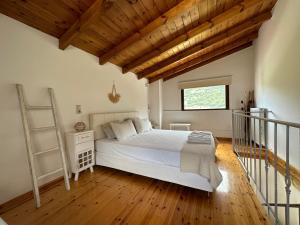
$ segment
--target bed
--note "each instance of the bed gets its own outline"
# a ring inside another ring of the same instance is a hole
[[[181,152],[186,141],[190,131],[186,131],[162,130],[154,129],[151,131],[136,135],[125,140],[121,141],[113,139],[106,139],[101,129],[101,125],[110,121],[117,120],[122,120],[128,118],[140,116],[138,112],[123,112],[119,113],[95,113],[90,115],[90,129],[95,130],[96,161],[96,165],[104,166],[128,172],[153,178],[174,183],[210,192],[214,191],[214,186],[210,183],[208,178],[195,173],[187,172],[182,172],[181,166]],[[214,146],[200,144],[196,147],[201,147],[204,151],[209,150],[204,148],[214,148]]]

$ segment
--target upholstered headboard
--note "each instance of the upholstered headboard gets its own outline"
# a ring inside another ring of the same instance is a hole
[[[132,111],[128,112],[117,112],[99,113],[95,113],[89,114],[89,127],[90,129],[95,131],[95,139],[98,139],[105,138],[105,136],[102,130],[101,125],[115,120],[123,120],[127,118],[140,117],[139,112],[135,111]]]

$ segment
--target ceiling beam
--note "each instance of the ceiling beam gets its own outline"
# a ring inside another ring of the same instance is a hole
[[[250,31],[261,25],[265,21],[271,18],[272,16],[271,12],[267,12],[247,20],[244,22],[213,36],[208,39],[201,42],[196,45],[191,47],[185,51],[179,53],[150,67],[149,67],[142,71],[138,73],[138,80],[145,77],[150,76],[155,72],[163,68],[172,64],[178,63],[178,62],[204,50],[229,38],[239,35],[244,32]]]
[[[152,82],[159,79],[164,79],[174,74],[184,70],[200,64],[211,59],[212,58],[227,52],[231,50],[239,47],[252,41],[257,38],[258,34],[258,30],[246,36],[233,41],[232,42],[213,51],[201,56],[191,60],[174,68],[173,68],[153,77],[149,78],[149,81]]]
[[[252,41],[250,42],[233,49],[221,54],[210,59],[194,66],[188,68],[172,75],[164,78],[163,81],[166,81],[193,70],[208,64],[212,62],[225,57],[239,51],[249,47],[252,46]]]
[[[131,34],[131,35],[107,52],[99,57],[99,63],[102,65],[109,61],[112,57],[116,55],[121,51],[148,35],[156,29],[163,25],[168,21],[173,18],[184,12],[189,8],[196,4],[199,0],[183,0],[175,6],[146,25],[142,28]]]
[[[262,4],[264,0],[243,0],[229,9],[211,19],[207,20],[198,26],[194,28],[187,31],[184,34],[180,35],[172,41],[168,43],[164,43],[157,48],[153,49],[143,56],[139,58],[134,60],[126,65],[122,69],[123,73],[134,70],[139,66],[154,58],[167,51],[177,46],[178,45],[190,40],[192,38],[208,30],[233,18],[239,15],[244,12],[244,11]]]
[[[95,0],[95,2],[79,17],[59,39],[59,48],[63,50],[67,48],[77,36],[87,28],[90,24],[93,19],[98,15],[99,15],[112,6],[113,2],[112,0]]]
[[[164,78],[163,78],[156,76],[149,79],[149,83],[152,83],[160,79],[163,79],[163,81],[166,81],[181,75],[193,70],[199,68],[212,62],[225,57],[229,55],[244,49],[249,47],[252,46],[252,41],[249,42],[224,53],[218,55],[200,63],[173,74]]]

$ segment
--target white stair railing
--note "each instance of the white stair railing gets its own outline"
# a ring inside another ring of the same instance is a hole
[[[254,188],[259,197],[262,201],[268,213],[276,225],[279,224],[291,225],[300,224],[300,196],[296,203],[291,203],[292,178],[291,171],[291,152],[290,147],[291,129],[298,134],[299,140],[296,140],[299,146],[300,141],[300,124],[277,120],[261,116],[264,111],[260,110],[256,112],[246,112],[238,110],[233,110],[232,115],[233,138],[232,140],[234,152],[236,153],[241,164],[246,174],[248,179]],[[278,182],[281,175],[284,179],[284,185]],[[279,134],[280,136],[280,150],[278,144]],[[291,214],[292,209],[298,212]],[[283,200],[282,195],[286,195]],[[281,133],[279,133],[279,125]],[[284,135],[280,134],[284,131]],[[283,139],[285,143],[281,143]],[[284,211],[280,210],[284,207]],[[300,146],[297,147],[298,151]]]

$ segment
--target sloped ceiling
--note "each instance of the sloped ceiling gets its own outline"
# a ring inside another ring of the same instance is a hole
[[[123,74],[131,71],[137,75],[139,79],[146,78],[151,82],[160,79],[168,80],[220,58],[250,46],[252,42],[258,35],[258,31],[262,24],[272,16],[271,11],[277,0],[134,0],[1,0],[0,5],[0,12],[6,15],[38,29],[59,39],[59,48],[66,51],[69,44],[99,57],[99,64],[110,62],[122,68]]]

